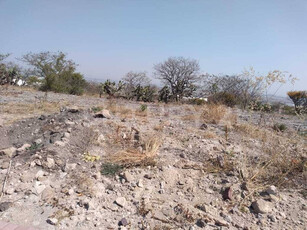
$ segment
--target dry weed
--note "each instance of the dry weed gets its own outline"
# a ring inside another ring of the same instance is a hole
[[[187,115],[181,116],[181,119],[184,121],[195,121],[197,118],[198,117],[194,114],[189,114],[191,115]]]
[[[216,132],[215,134],[214,132],[207,130],[209,131],[206,131],[202,134],[203,138],[208,139],[213,139],[217,138]]]
[[[222,120],[226,113],[227,109],[224,105],[214,104],[209,104],[204,107],[203,114],[202,116],[204,120],[210,123],[217,124]]]
[[[241,132],[245,137],[246,135],[249,136],[251,138],[263,141],[264,143],[268,138],[269,137],[273,135],[274,136],[276,135],[272,132],[264,128],[261,128],[255,125],[251,124],[237,124],[239,125],[235,125],[234,129],[239,132]]]
[[[106,160],[109,162],[116,164],[122,165],[128,167],[126,166],[146,165],[152,161],[157,156],[160,145],[161,144],[158,138],[154,137],[155,138],[149,138],[143,145],[143,151],[139,148],[128,148],[125,150],[118,151],[118,152],[109,156]]]

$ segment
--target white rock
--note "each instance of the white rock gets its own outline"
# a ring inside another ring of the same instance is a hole
[[[49,168],[53,168],[55,166],[55,162],[53,158],[47,157],[47,167]]]
[[[61,147],[64,147],[66,143],[62,141],[56,141],[54,144]]]
[[[124,177],[127,182],[129,182],[133,181],[133,177],[131,173],[127,171],[124,172]]]
[[[101,113],[102,113],[102,114],[105,118],[110,119],[111,117],[109,110],[103,109]]]
[[[31,147],[31,145],[27,143],[26,142],[23,146],[17,149],[17,152],[22,152],[26,150],[26,149]]]
[[[11,157],[15,154],[17,149],[15,147],[12,147],[8,148],[0,150],[0,154],[7,155],[5,156]]]
[[[137,186],[141,188],[143,188],[144,187],[143,182],[142,178],[141,180],[140,178],[137,183]]]
[[[69,132],[65,132],[63,136],[65,138],[70,138],[70,133]]]
[[[273,185],[271,186],[270,186],[264,191],[269,194],[276,195],[277,193],[277,188]]]
[[[36,173],[36,178],[43,177],[44,175],[44,171],[40,170]]]
[[[262,199],[260,199],[252,203],[252,206],[255,212],[257,213],[261,213],[263,214],[271,212],[273,208],[270,202],[268,202]]]
[[[34,187],[35,187],[36,194],[39,195],[40,194],[45,190],[46,186],[45,185],[40,183],[41,182],[36,182]]]
[[[58,223],[58,219],[54,218],[49,218],[47,219],[47,223],[48,223],[52,225],[56,225]]]
[[[127,202],[125,198],[126,197],[118,197],[115,201],[115,203],[121,207],[126,207],[127,206]]]

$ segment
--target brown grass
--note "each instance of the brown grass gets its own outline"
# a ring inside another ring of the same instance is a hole
[[[62,106],[67,106],[70,104],[67,102],[53,102],[41,101],[39,102],[26,104],[28,103],[12,103],[0,104],[0,110],[1,112],[4,116],[4,120],[6,120],[6,124],[9,124],[15,121],[33,116],[47,113],[51,113],[58,112]]]
[[[203,114],[202,116],[205,121],[210,123],[217,124],[222,120],[226,113],[227,109],[224,105],[214,104],[209,104],[205,106],[204,105]]]
[[[208,139],[213,139],[217,138],[216,132],[215,134],[214,132],[207,130],[209,131],[206,131],[202,134],[203,138]]]
[[[141,152],[139,148],[130,148],[116,152],[116,153],[111,155],[107,157],[107,161],[114,164],[118,164],[124,166],[133,166],[146,164],[151,161],[157,156],[160,145],[161,144],[158,138],[149,138],[143,145],[144,148],[142,152]]]

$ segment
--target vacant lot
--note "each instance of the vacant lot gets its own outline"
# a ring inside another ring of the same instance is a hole
[[[207,104],[199,106],[182,104],[140,103],[123,100],[49,93],[47,96],[41,92],[16,88],[0,89],[0,181],[1,185],[0,220],[25,225],[33,226],[39,229],[303,229],[306,225],[307,204],[306,200],[307,190],[306,136],[303,135],[306,130],[306,118],[272,113],[263,114]]]

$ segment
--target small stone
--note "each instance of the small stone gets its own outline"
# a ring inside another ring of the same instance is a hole
[[[137,185],[138,187],[143,188],[144,187],[143,182],[143,180],[141,178],[139,181],[138,179]]]
[[[2,154],[3,155],[7,155],[5,156],[11,157],[15,154],[17,149],[15,147],[12,147],[8,148],[0,150],[0,156]]]
[[[67,193],[69,195],[73,195],[74,193],[74,189],[72,188],[70,188]]]
[[[198,219],[196,223],[197,226],[201,228],[204,228],[206,226],[206,222],[204,220],[200,219]]]
[[[233,192],[232,187],[229,187],[225,188],[225,189],[222,194],[224,200],[228,200],[226,199],[232,200],[233,197],[232,196]]]
[[[4,212],[5,211],[11,207],[13,203],[11,202],[4,202],[0,203],[0,212]]]
[[[45,173],[43,172],[45,171],[39,170],[36,174],[36,178],[43,177]]]
[[[200,129],[205,130],[208,128],[208,125],[204,123],[200,126]]]
[[[47,167],[49,168],[53,168],[55,166],[55,162],[53,158],[47,157]]]
[[[27,143],[26,143],[15,151],[19,152],[18,153],[25,151],[29,148],[31,147],[31,145]]]
[[[214,192],[212,189],[208,188],[207,189],[206,187],[205,192],[209,194],[213,194]]]
[[[70,171],[75,169],[77,165],[76,163],[66,163],[65,167],[65,171]]]
[[[121,207],[126,207],[127,206],[127,202],[125,198],[123,197],[118,197],[115,201],[115,203]]]
[[[38,194],[40,194],[45,190],[46,186],[42,184],[41,185],[39,181],[38,183],[36,183],[34,187],[35,187],[36,194],[40,195]]]
[[[124,175],[124,179],[128,182],[129,182],[133,181],[133,177],[131,173],[127,171],[125,171],[123,177]]]
[[[165,183],[166,182],[162,181],[160,183],[160,188],[163,189],[165,188]]]
[[[269,195],[270,201],[274,202],[278,202],[279,200],[280,199],[276,196],[272,194]]]
[[[265,191],[266,193],[270,195],[270,194],[275,195],[277,194],[277,188],[273,185],[271,186],[269,186]]]
[[[119,222],[119,226],[127,226],[128,224],[128,222],[126,218],[122,218]]]
[[[145,173],[144,178],[149,179],[149,180],[153,178],[153,175],[151,174],[146,174]]]
[[[0,168],[2,169],[6,169],[9,168],[10,163],[7,161],[5,162],[3,162],[1,166],[0,164]]]
[[[110,119],[111,117],[109,110],[103,109],[102,111],[95,114],[94,117],[97,118],[105,118]]]
[[[79,112],[79,108],[77,106],[73,106],[69,108],[68,107],[68,112],[72,113],[76,113]]]
[[[260,199],[252,203],[252,206],[253,208],[256,213],[261,213],[263,214],[268,213],[272,211],[272,208],[271,203],[266,201],[262,199]]]
[[[101,143],[102,143],[106,140],[103,134],[100,134],[97,139],[98,142]]]
[[[103,109],[102,112],[102,114],[105,118],[110,119],[111,117],[109,110]]]
[[[70,133],[69,132],[65,132],[63,136],[65,138],[70,138]]]
[[[42,144],[42,139],[36,139],[34,142],[34,143],[36,146]]]
[[[42,193],[41,198],[43,201],[50,202],[53,198],[55,195],[55,193],[53,189],[49,187],[45,189],[44,190]]]
[[[268,220],[269,218],[272,222],[276,222],[276,220],[275,216],[272,215],[268,215]]]
[[[63,141],[56,141],[54,144],[61,147],[64,147],[66,143]]]
[[[7,188],[6,193],[6,194],[11,195],[14,193],[14,188],[10,187],[11,188]]]
[[[58,223],[58,219],[54,218],[49,218],[47,219],[47,223],[48,223],[52,225],[56,225]]]

